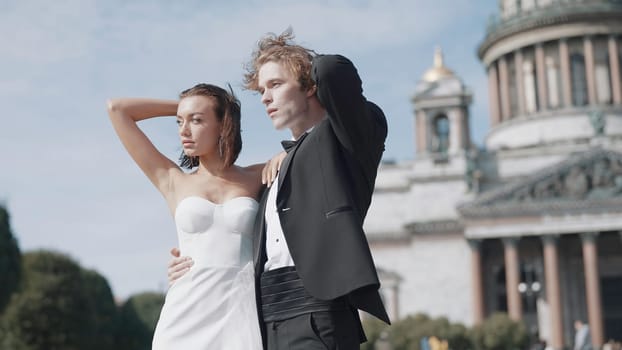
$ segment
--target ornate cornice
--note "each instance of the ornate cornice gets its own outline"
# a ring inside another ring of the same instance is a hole
[[[432,234],[436,233],[457,232],[462,232],[464,228],[463,224],[458,220],[446,219],[448,220],[441,220],[421,222],[416,222],[405,225],[405,229],[413,234]]]

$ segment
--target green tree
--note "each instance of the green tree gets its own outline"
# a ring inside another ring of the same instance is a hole
[[[21,264],[21,257],[19,248],[16,240],[12,233],[9,221],[10,217],[8,212],[4,206],[0,205],[0,314],[1,316],[12,294],[16,289],[19,283]]]
[[[121,306],[119,321],[118,343],[119,349],[130,350],[146,350],[151,349],[151,344],[155,328],[165,298],[163,294],[159,293],[146,292],[132,296]]]
[[[4,314],[4,346],[9,349],[48,350],[60,349],[69,350],[78,350],[88,348],[90,337],[95,334],[95,330],[89,300],[83,284],[82,271],[79,265],[68,257],[59,253],[44,251],[28,252],[23,255],[23,266],[22,285],[18,293],[13,297]]]
[[[473,328],[471,332],[471,336],[475,349],[480,350],[504,350],[523,349],[527,346],[528,340],[528,333],[524,324],[510,319],[506,313],[495,313],[488,318],[480,325]]]
[[[389,326],[382,321],[374,317],[368,317],[363,320],[362,324],[367,340],[368,341],[360,345],[360,350],[375,350],[375,344],[381,336],[383,336],[388,333]]]
[[[89,313],[92,315],[93,329],[94,333],[90,338],[89,350],[106,350],[114,348],[116,336],[116,328],[118,320],[118,311],[111,289],[107,280],[95,270],[82,269],[83,287],[87,296],[88,306]]]
[[[421,340],[434,336],[441,340],[446,340],[450,349],[467,349],[471,348],[471,344],[468,334],[468,330],[464,325],[457,323],[451,323],[446,317],[441,317],[434,319],[424,314],[418,314],[404,318],[390,327],[389,338],[394,350],[421,350]]]

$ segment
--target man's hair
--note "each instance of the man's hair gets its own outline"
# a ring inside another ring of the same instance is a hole
[[[315,84],[311,77],[311,66],[313,57],[317,54],[312,50],[308,49],[293,42],[294,36],[291,26],[278,36],[273,33],[269,33],[262,37],[257,44],[257,48],[253,51],[250,61],[246,64],[245,68],[247,72],[244,76],[244,88],[251,90],[258,91],[258,72],[262,65],[271,61],[281,63],[295,76],[300,84],[303,91],[311,89]]]
[[[180,100],[187,97],[194,96],[204,96],[212,98],[215,102],[214,107],[214,111],[217,119],[222,124],[222,128],[218,144],[219,146],[219,153],[224,161],[225,166],[231,166],[236,160],[242,148],[241,129],[241,108],[240,103],[234,94],[230,85],[228,85],[229,91],[211,84],[200,83],[191,88],[182,91],[179,96]],[[180,166],[189,169],[198,166],[199,162],[198,157],[189,157],[182,151],[180,158]]]

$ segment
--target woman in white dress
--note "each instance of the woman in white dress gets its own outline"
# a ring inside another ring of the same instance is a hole
[[[187,273],[169,288],[154,335],[152,349],[262,349],[255,299],[252,260],[252,228],[258,205],[257,200],[262,188],[262,169],[264,182],[272,182],[279,162],[275,160],[271,168],[262,164],[244,167],[234,165],[242,144],[240,130],[240,104],[233,94],[217,86],[206,84],[200,84],[180,93],[180,101],[133,98],[112,99],[108,101],[108,112],[116,133],[132,158],[164,197],[175,220],[180,251],[191,258],[194,264]],[[160,116],[176,116],[183,151],[179,166],[159,152],[137,125],[137,121]],[[189,169],[197,168],[190,172],[183,171],[181,167]]]

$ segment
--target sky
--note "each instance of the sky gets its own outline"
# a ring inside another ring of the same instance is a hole
[[[476,56],[476,47],[483,41],[488,17],[498,11],[496,0],[350,0],[262,1],[69,0],[53,2],[40,0],[0,0],[0,164],[0,202],[10,210],[12,230],[22,251],[45,249],[66,253],[86,268],[94,269],[106,277],[116,297],[122,299],[142,291],[166,291],[166,271],[170,248],[177,246],[175,226],[163,198],[128,156],[112,129],[105,108],[107,98],[126,96],[176,99],[179,92],[202,81],[223,86],[229,82],[242,102],[243,149],[237,163],[241,165],[264,162],[280,151],[279,140],[291,137],[287,131],[274,131],[257,94],[242,89],[243,68],[259,38],[267,32],[279,33],[291,26],[298,42],[320,53],[340,53],[353,60],[362,79],[365,97],[383,107],[390,128],[383,160],[405,162],[414,159],[413,107],[411,100],[417,82],[433,62],[434,47],[439,46],[444,51],[445,64],[457,74],[473,92],[474,101],[470,109],[472,136],[481,145],[488,129],[487,81],[483,66]],[[138,123],[163,154],[177,160],[181,147],[174,118],[158,118]]]

